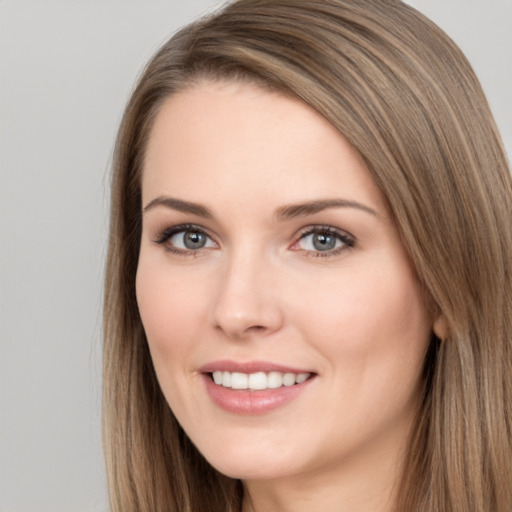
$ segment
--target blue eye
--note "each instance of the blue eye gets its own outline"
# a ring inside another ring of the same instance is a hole
[[[206,246],[208,238],[204,233],[195,231],[184,231],[178,233],[174,235],[169,238],[169,242],[174,246],[178,248],[191,250],[195,250],[200,249]]]
[[[347,234],[331,227],[316,227],[310,229],[302,235],[298,241],[294,244],[294,248],[304,251],[313,255],[319,255],[326,256],[336,254],[342,250],[354,246],[355,240]]]
[[[215,242],[202,230],[195,226],[178,226],[165,230],[155,242],[167,246],[169,250],[179,252],[197,251],[205,248],[216,247]]]

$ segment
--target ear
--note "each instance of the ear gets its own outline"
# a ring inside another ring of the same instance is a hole
[[[437,338],[441,340],[446,340],[449,336],[449,328],[447,320],[445,316],[440,312],[434,321],[432,327],[433,331]]]

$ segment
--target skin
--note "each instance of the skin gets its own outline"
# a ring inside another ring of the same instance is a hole
[[[244,511],[390,511],[408,436],[418,405],[422,366],[433,325],[423,293],[388,212],[385,200],[360,156],[326,120],[302,102],[246,84],[205,82],[167,98],[157,117],[149,139],[142,178],[143,229],[137,278],[137,299],[157,375],[164,394],[177,419],[207,460],[220,471],[245,483]],[[206,390],[200,366],[219,360],[272,362],[314,371],[314,377],[294,400],[265,414],[247,415],[228,412],[213,403]],[[208,234],[205,247],[197,250],[184,249],[182,233],[162,242],[162,231],[185,223],[198,226]],[[311,228],[328,226],[350,236],[352,247],[337,239],[334,250],[319,251],[312,243]],[[278,215],[287,205],[338,198],[351,203],[284,218]],[[183,212],[168,204],[154,204],[155,198],[170,197],[206,207],[212,216],[205,217],[201,211]]]

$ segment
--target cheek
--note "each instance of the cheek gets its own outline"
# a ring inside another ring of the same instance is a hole
[[[420,288],[410,271],[394,271],[394,267],[381,265],[376,271],[368,270],[374,267],[366,267],[364,271],[344,276],[343,283],[331,283],[329,294],[323,293],[316,295],[317,300],[309,303],[315,305],[308,310],[303,309],[298,315],[315,321],[301,322],[310,344],[323,355],[326,362],[323,374],[326,380],[326,387],[335,391],[327,396],[328,406],[320,403],[313,417],[323,417],[333,436],[342,444],[348,440],[358,443],[362,440],[375,437],[380,432],[398,425],[406,429],[416,408],[421,382],[423,363],[430,336],[430,324]],[[329,417],[325,417],[324,409],[329,411]],[[345,425],[344,429],[338,429],[341,424]],[[332,417],[339,419],[332,423]]]
[[[182,276],[175,272],[171,272],[160,265],[145,260],[141,257],[137,273],[136,282],[137,303],[152,356],[156,367],[162,362],[176,364],[190,347],[188,342],[198,329],[198,318],[204,308],[201,302],[202,294],[197,292],[196,288]]]
[[[337,364],[343,364],[352,374],[365,378],[369,371],[387,373],[408,365],[415,367],[421,364],[430,335],[430,323],[420,287],[408,266],[392,264],[386,265],[386,261],[379,261],[378,264],[362,266],[361,270],[355,269],[336,280],[317,288],[314,299],[309,301],[307,309],[298,303],[298,318],[314,320],[303,324],[309,338]]]
[[[189,391],[196,389],[192,384],[196,370],[191,365],[191,354],[201,342],[201,327],[202,323],[199,319],[206,309],[201,301],[203,296],[182,272],[170,271],[169,267],[141,257],[136,279],[136,292],[139,309],[154,367],[161,389],[168,403],[177,417],[193,416],[193,410],[189,410],[198,399]]]

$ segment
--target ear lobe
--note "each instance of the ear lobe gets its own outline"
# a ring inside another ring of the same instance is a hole
[[[440,313],[434,321],[432,328],[435,336],[441,340],[446,340],[449,335],[449,328],[447,320],[444,315]]]

